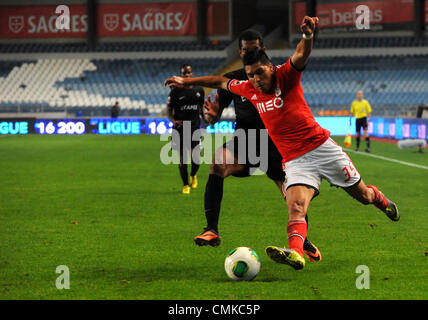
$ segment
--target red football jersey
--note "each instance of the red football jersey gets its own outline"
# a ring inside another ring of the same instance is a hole
[[[276,82],[275,92],[272,94],[266,94],[254,88],[250,81],[240,81],[233,78],[228,84],[228,89],[233,93],[244,97],[251,101],[258,111],[262,120],[264,123],[269,135],[283,157],[283,162],[287,162],[296,158],[316,148],[325,142],[330,137],[330,132],[319,125],[315,120],[310,109],[306,103],[300,81],[302,72],[296,70],[291,64],[291,57],[286,63],[275,68]]]

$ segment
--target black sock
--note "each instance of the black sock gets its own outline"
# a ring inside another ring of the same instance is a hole
[[[207,222],[207,228],[212,229],[218,232],[218,223],[223,192],[223,183],[224,179],[214,174],[210,174],[206,185],[205,196],[205,214]]]
[[[183,182],[183,185],[189,185],[188,176],[188,171],[187,164],[183,164],[179,165],[179,170],[181,178]]]
[[[200,166],[201,165],[199,165],[192,161],[191,168],[191,176],[195,176]]]
[[[357,136],[356,139],[356,143],[358,149],[360,145],[360,137]]]
[[[368,137],[367,136],[366,141],[367,148],[370,148],[370,138]]]

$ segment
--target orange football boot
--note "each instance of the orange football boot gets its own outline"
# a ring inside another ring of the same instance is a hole
[[[309,259],[310,261],[314,262],[318,262],[322,261],[322,256],[318,248],[312,243],[307,239],[305,239],[303,250],[306,255]]]
[[[221,242],[221,238],[217,232],[211,229],[205,229],[204,232],[194,238],[194,243],[199,246],[204,246],[209,245],[213,247],[219,246]]]

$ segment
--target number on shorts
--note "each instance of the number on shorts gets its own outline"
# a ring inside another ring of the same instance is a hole
[[[344,167],[343,166],[342,172],[343,170],[346,179],[345,181],[346,183],[350,181],[352,175],[354,178],[357,174],[357,172],[351,161],[349,161],[349,165]]]

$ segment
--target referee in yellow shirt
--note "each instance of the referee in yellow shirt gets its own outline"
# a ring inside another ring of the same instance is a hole
[[[368,135],[368,118],[370,117],[372,110],[370,105],[368,101],[363,98],[363,91],[359,90],[357,93],[357,99],[353,101],[351,108],[351,115],[356,117],[356,129],[357,133],[356,142],[357,145],[356,150],[358,153],[360,144],[360,136],[361,128],[363,128],[367,147],[365,151],[370,153],[370,139]]]

